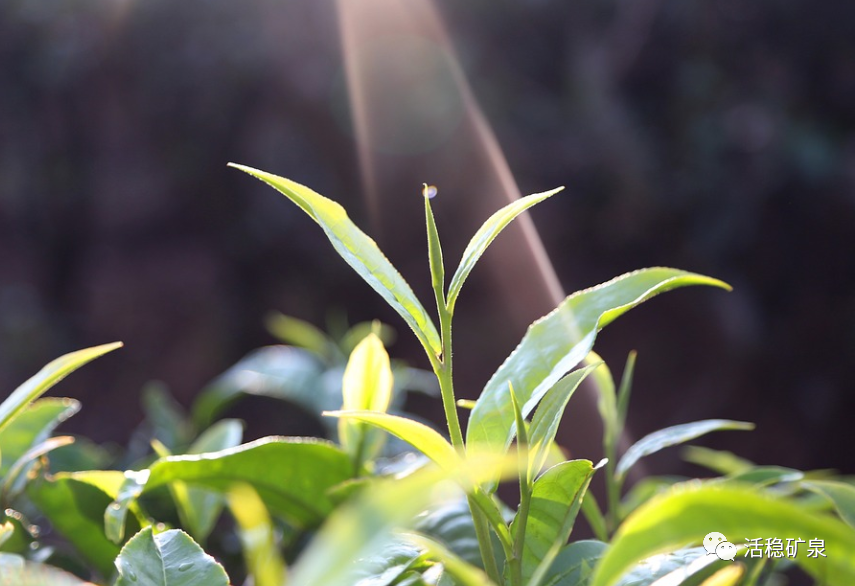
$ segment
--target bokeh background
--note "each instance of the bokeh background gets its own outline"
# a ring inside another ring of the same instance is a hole
[[[851,431],[855,400],[855,11],[853,3],[768,0],[575,0],[390,2],[167,0],[83,0],[65,3],[7,0],[0,4],[0,391],[3,397],[47,361],[72,349],[122,339],[127,347],[74,374],[57,392],[83,400],[84,410],[64,428],[123,444],[140,418],[140,390],[148,380],[162,380],[185,406],[213,378],[253,348],[275,342],[262,323],[272,309],[322,325],[332,311],[353,321],[380,318],[400,332],[391,354],[425,368],[427,364],[402,322],[338,259],[316,225],[280,195],[225,165],[237,161],[293,178],[342,203],[379,244],[431,307],[419,186],[425,180],[440,187],[434,204],[448,264],[454,265],[474,229],[518,187],[525,194],[565,184],[569,189],[533,211],[532,218],[561,288],[569,293],[643,266],[668,265],[710,274],[732,283],[734,292],[693,289],[671,293],[629,313],[602,333],[597,348],[618,373],[629,349],[640,351],[629,424],[636,437],[663,426],[716,416],[757,422],[757,431],[714,435],[700,443],[732,450],[756,462],[855,473]],[[549,272],[535,262],[523,229],[505,233],[470,279],[458,305],[456,359],[459,393],[471,399],[522,336],[527,323],[551,309]],[[569,411],[561,440],[578,456],[595,457],[598,432],[589,397]],[[305,433],[300,416],[262,404],[247,407],[248,435]],[[673,450],[650,460],[650,472],[695,472]],[[411,407],[438,421],[442,409],[434,399],[418,398]]]

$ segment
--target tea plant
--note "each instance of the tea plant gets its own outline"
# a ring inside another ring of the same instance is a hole
[[[0,534],[0,585],[81,584],[81,580],[52,566],[57,565],[104,584],[120,586],[224,586],[230,582],[224,567],[201,546],[225,560],[236,550],[243,561],[232,576],[245,574],[254,586],[609,586],[762,584],[794,563],[823,585],[855,584],[855,486],[825,474],[754,465],[733,455],[696,448],[685,457],[722,475],[711,479],[647,478],[625,493],[622,487],[628,471],[641,457],[719,429],[750,429],[750,423],[709,419],[654,432],[635,443],[619,459],[618,447],[628,408],[635,355],[630,356],[619,386],[592,348],[598,331],[627,311],[659,293],[690,285],[729,286],[715,279],[670,268],[643,269],[568,296],[552,312],[534,322],[473,403],[464,435],[454,389],[452,324],[461,287],[488,246],[515,217],[558,191],[528,196],[499,210],[475,233],[450,281],[446,277],[442,250],[427,188],[424,199],[430,272],[438,326],[400,274],[338,204],[290,180],[242,166],[236,166],[279,190],[317,222],[343,259],[399,313],[420,341],[439,387],[449,438],[411,417],[390,412],[407,372],[388,358],[380,326],[365,326],[339,340],[292,318],[277,318],[278,330],[294,347],[271,347],[253,353],[206,388],[187,417],[156,389],[146,395],[152,453],[135,454],[122,470],[70,469],[68,462],[95,462],[98,458],[58,458],[73,438],[49,437],[56,424],[79,408],[72,400],[38,399],[52,384],[82,364],[117,347],[109,344],[60,357],[0,404],[1,496],[5,509]],[[271,436],[243,445],[241,422],[215,419],[242,394],[276,395],[311,411],[327,410],[333,441]],[[557,459],[555,437],[569,400],[586,377],[595,380],[606,461]],[[786,539],[822,538],[824,556],[745,557],[741,543],[759,536]],[[741,548],[738,561],[725,561],[696,545],[711,531],[721,532]],[[381,450],[385,432],[411,445],[433,463],[384,459]],[[521,500],[514,512],[495,496],[498,483],[515,477]],[[599,539],[568,542],[580,509]],[[598,469],[605,478],[607,498],[602,508],[587,489]],[[41,519],[67,541],[47,540],[31,529],[27,518]]]

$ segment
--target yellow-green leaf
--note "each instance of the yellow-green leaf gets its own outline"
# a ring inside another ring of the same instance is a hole
[[[450,443],[436,431],[421,423],[407,418],[388,414],[370,411],[332,411],[323,413],[327,416],[345,418],[365,422],[388,432],[409,443],[441,467],[445,469],[451,469],[459,465],[459,457]]]
[[[374,241],[357,227],[350,219],[342,206],[302,185],[287,179],[249,167],[231,163],[232,167],[242,170],[275,188],[296,204],[319,224],[340,256],[377,292],[399,313],[414,332],[430,356],[438,356],[441,352],[441,342],[436,327],[408,284],[380,250]]]

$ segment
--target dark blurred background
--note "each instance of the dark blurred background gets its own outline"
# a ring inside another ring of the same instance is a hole
[[[149,379],[163,380],[185,406],[217,374],[255,347],[275,342],[262,323],[272,309],[322,325],[330,311],[346,311],[351,321],[380,318],[400,332],[392,355],[428,366],[402,322],[334,253],[317,226],[293,204],[225,163],[241,162],[298,180],[345,205],[354,220],[372,234],[431,308],[419,188],[424,180],[440,186],[434,208],[452,268],[475,228],[503,201],[495,195],[497,155],[478,132],[477,102],[524,194],[567,184],[568,190],[533,211],[532,217],[562,286],[568,293],[642,266],[669,265],[716,276],[734,285],[733,293],[696,289],[673,292],[632,312],[602,332],[597,348],[619,375],[628,350],[640,351],[629,423],[636,436],[673,423],[716,417],[755,421],[757,431],[714,435],[701,443],[734,451],[756,462],[855,473],[851,431],[855,396],[855,3],[788,0],[472,1],[435,3],[448,31],[421,13],[399,15],[406,26],[396,33],[393,11],[369,13],[371,2],[350,4],[354,26],[377,43],[359,53],[362,66],[347,72],[341,31],[348,30],[333,1],[91,0],[64,2],[6,0],[0,4],[0,392],[4,396],[49,360],[72,349],[122,339],[126,348],[79,371],[56,391],[82,400],[85,409],[64,428],[123,443],[141,417],[138,392]],[[472,398],[522,336],[526,323],[548,311],[544,283],[516,271],[529,252],[520,232],[509,231],[478,267],[460,297],[456,354],[460,395]],[[565,443],[581,457],[595,444],[589,400],[567,416]],[[262,412],[248,413],[249,435],[298,432],[300,425],[285,413],[272,429]],[[360,132],[350,103],[355,74],[376,106]],[[672,451],[650,461],[654,473],[690,471]],[[441,410],[435,400],[421,399],[413,406],[438,420]],[[411,78],[372,79],[403,63]],[[457,95],[463,74],[473,94]]]

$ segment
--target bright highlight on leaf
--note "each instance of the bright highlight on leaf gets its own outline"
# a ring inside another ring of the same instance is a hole
[[[70,373],[91,361],[122,346],[122,342],[116,342],[73,352],[57,358],[44,367],[36,374],[19,387],[7,398],[0,405],[0,432],[31,403]]]
[[[342,389],[343,395],[342,410],[386,412],[392,400],[393,378],[389,357],[379,337],[372,332],[357,345],[351,355],[344,373]],[[376,456],[382,448],[384,436],[359,421],[351,421],[344,418],[339,420],[339,439],[342,445],[354,458],[358,465]]]
[[[626,312],[657,294],[687,285],[708,285],[729,289],[728,285],[715,279],[670,268],[652,268],[629,273],[593,288],[574,293],[568,297],[552,312],[532,324],[519,345],[491,377],[472,411],[467,432],[467,447],[492,451],[506,448],[512,440],[513,409],[505,398],[507,381],[512,381],[518,397],[523,404],[522,412],[525,417],[554,384],[587,356],[592,347],[598,331]]]
[[[295,203],[320,225],[340,256],[376,291],[401,315],[414,332],[430,356],[438,355],[441,351],[440,337],[431,319],[407,283],[376,245],[374,241],[358,228],[339,204],[318,194],[305,186],[278,176],[231,162],[230,166],[241,170],[265,182],[278,190]]]
[[[508,224],[524,211],[561,191],[563,187],[546,192],[527,196],[514,201],[499,210],[487,219],[472,238],[464,251],[459,265],[450,283],[447,298],[447,306],[450,313],[454,312],[455,304],[464,283],[476,264],[487,248]]]

